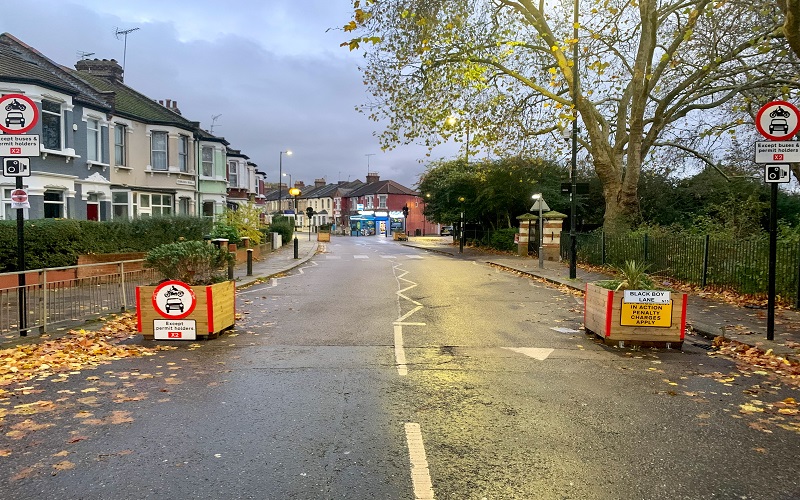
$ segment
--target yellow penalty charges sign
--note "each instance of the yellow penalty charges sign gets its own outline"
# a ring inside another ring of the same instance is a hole
[[[620,326],[672,327],[672,301],[669,291],[645,290],[625,290],[620,315]]]

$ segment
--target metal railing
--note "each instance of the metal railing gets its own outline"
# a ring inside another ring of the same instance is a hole
[[[649,264],[649,272],[662,277],[668,277],[704,287],[711,286],[766,298],[768,281],[768,263],[769,243],[766,238],[741,239],[715,238],[709,235],[687,236],[682,235],[670,236],[632,235],[611,236],[599,232],[578,235],[577,260],[587,264],[621,266],[627,259]],[[776,271],[776,293],[787,302],[800,309],[800,243],[793,241],[779,241],[777,246]],[[561,255],[563,259],[569,259],[569,236],[562,232],[561,245]]]
[[[147,285],[157,281],[155,271],[142,268],[142,260],[121,261],[25,271],[26,281],[24,286],[0,286],[0,334],[15,333],[25,335],[31,331],[43,332],[55,325],[80,322],[105,314],[122,312],[135,307],[135,291],[137,286]],[[0,283],[19,283],[19,272],[0,273]],[[37,277],[35,284],[31,282],[33,276]]]

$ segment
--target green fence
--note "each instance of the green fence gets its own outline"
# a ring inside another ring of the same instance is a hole
[[[710,236],[609,236],[600,233],[578,234],[577,258],[579,262],[597,265],[621,266],[627,259],[650,264],[650,273],[702,286],[712,286],[758,296],[766,296],[768,287],[768,270],[769,242],[767,238],[736,240],[717,238]],[[796,241],[782,241],[777,244],[776,275],[776,292],[778,296],[800,308],[800,293],[798,289],[800,269],[800,243]],[[561,239],[561,257],[569,260],[569,233],[563,232]]]

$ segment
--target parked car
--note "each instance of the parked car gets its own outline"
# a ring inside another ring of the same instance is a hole
[[[451,236],[453,233],[453,227],[451,226],[442,226],[440,231],[440,235],[443,236]]]

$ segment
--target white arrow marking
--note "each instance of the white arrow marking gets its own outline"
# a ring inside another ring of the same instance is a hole
[[[522,348],[502,347],[505,349],[513,351],[533,358],[542,361],[546,360],[549,355],[554,351],[554,349],[548,348]]]

